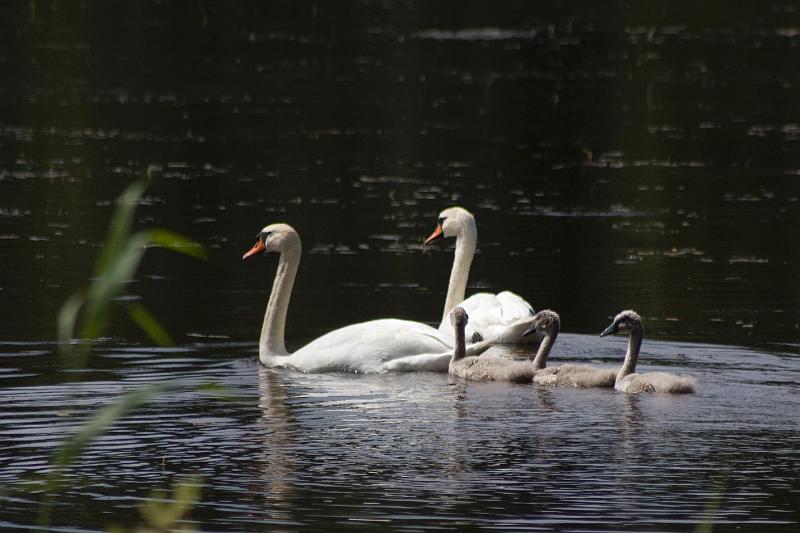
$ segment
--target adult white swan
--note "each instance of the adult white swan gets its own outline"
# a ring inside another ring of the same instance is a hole
[[[522,335],[529,325],[534,313],[532,306],[517,294],[507,291],[494,294],[484,292],[475,294],[465,299],[465,293],[471,264],[475,253],[477,241],[477,229],[474,217],[470,212],[461,207],[450,207],[439,214],[437,227],[424,242],[426,246],[443,238],[455,237],[456,241],[455,254],[448,287],[446,299],[439,331],[452,337],[454,332],[448,316],[455,306],[461,306],[470,318],[466,331],[466,339],[479,340],[475,333],[483,339],[495,338],[500,343],[527,343],[539,341],[535,337]]]
[[[281,253],[263,322],[259,345],[259,359],[266,366],[288,367],[307,372],[349,371],[354,372],[379,372],[385,370],[384,365],[390,360],[415,356],[417,360],[410,362],[406,370],[422,369],[447,372],[449,360],[445,357],[440,364],[441,354],[450,352],[453,340],[432,327],[417,322],[394,319],[383,319],[354,324],[332,331],[313,341],[290,355],[285,348],[284,335],[287,310],[301,255],[302,246],[298,233],[289,225],[280,223],[266,226],[258,235],[255,245],[244,255],[243,260],[265,252]],[[488,348],[492,343],[482,343],[471,350],[476,354]]]

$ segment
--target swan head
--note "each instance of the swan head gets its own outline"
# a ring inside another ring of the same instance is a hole
[[[635,331],[641,333],[643,330],[642,318],[633,310],[626,310],[619,313],[612,322],[600,335],[602,337],[617,333],[630,333]]]
[[[453,326],[454,330],[463,330],[466,326],[468,322],[468,315],[462,307],[458,306],[451,311],[450,316],[451,325]]]
[[[528,329],[523,332],[522,336],[527,336],[536,332],[538,336],[550,335],[551,336],[557,336],[560,330],[560,317],[556,312],[549,310],[542,310],[535,314]]]
[[[444,238],[457,237],[466,231],[471,230],[476,233],[476,226],[474,216],[468,211],[461,207],[456,206],[445,209],[439,214],[437,226],[433,233],[423,242],[426,246]]]
[[[266,226],[258,233],[255,245],[247,252],[243,255],[243,259],[247,259],[251,257],[262,253],[271,252],[281,253],[294,247],[300,245],[300,238],[298,233],[290,225],[282,223],[277,223]]]

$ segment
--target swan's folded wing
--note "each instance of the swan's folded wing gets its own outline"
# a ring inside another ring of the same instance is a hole
[[[408,356],[390,360],[383,364],[381,371],[409,372],[418,371],[447,372],[452,355],[451,351],[439,354],[424,354]]]
[[[380,372],[387,361],[404,357],[428,354],[441,354],[452,350],[452,341],[430,326],[417,322],[394,319],[381,319],[351,325],[333,331],[311,342],[290,356],[291,364],[295,367],[308,372],[342,371],[359,372]]]
[[[497,294],[496,297],[501,306],[503,314],[503,320],[510,324],[524,319],[533,317],[535,313],[533,307],[528,302],[518,295],[510,291],[504,291]]]
[[[483,339],[498,338],[502,343],[535,342],[535,337],[522,337],[521,333],[528,328],[518,327],[520,323],[530,321],[534,314],[531,306],[519,296],[509,291],[504,291],[496,295],[484,292],[472,295],[459,304],[467,313],[469,317],[469,322],[466,329],[466,335],[469,340],[476,331]],[[439,330],[452,335],[452,327],[448,320],[441,323]]]

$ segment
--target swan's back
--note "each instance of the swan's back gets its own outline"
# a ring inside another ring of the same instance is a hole
[[[444,354],[452,349],[452,340],[430,326],[417,322],[395,319],[380,319],[350,325],[330,332],[314,340],[289,356],[277,361],[278,366],[288,366],[306,372],[328,372],[332,371],[355,372],[379,372],[384,370],[384,363],[391,360],[420,354]],[[447,363],[446,354],[443,362]]]
[[[466,311],[470,318],[469,323],[466,328],[466,338],[471,339],[476,331],[485,339],[502,337],[501,342],[536,342],[535,337],[524,337],[520,334],[526,328],[521,328],[519,332],[511,332],[509,328],[524,321],[529,321],[534,315],[532,307],[521,297],[509,290],[496,294],[484,292],[473,294],[458,305]],[[443,320],[439,329],[446,334],[452,331],[452,327],[447,320]]]
[[[677,394],[686,394],[695,392],[696,382],[694,378],[686,376],[679,376],[662,372],[654,372],[640,374],[636,373],[628,375],[617,382],[614,387],[617,390],[628,393],[653,392]]]
[[[588,365],[578,364],[566,364],[556,367],[548,367],[537,372],[534,378],[534,382],[539,385],[560,386],[565,386],[581,388],[614,388],[617,371],[614,369],[599,368]]]
[[[449,368],[450,374],[474,381],[502,381],[518,383],[530,383],[535,373],[531,361],[516,361],[492,355],[467,357],[451,362]]]

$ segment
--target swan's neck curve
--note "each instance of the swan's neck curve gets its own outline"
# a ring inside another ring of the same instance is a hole
[[[475,253],[477,241],[477,229],[473,221],[469,221],[464,223],[459,234],[456,238],[456,242],[454,260],[450,276],[442,320],[447,320],[450,312],[465,299],[465,293],[472,261]]]
[[[539,370],[545,368],[547,359],[557,337],[558,333],[557,331],[553,333],[549,332],[543,337],[536,355],[532,362],[533,370]]]
[[[628,375],[629,375],[635,372],[638,358],[643,338],[643,332],[641,328],[633,328],[630,333],[627,351],[624,362],[617,375],[616,380],[618,382]]]
[[[299,264],[302,249],[299,243],[281,253],[272,288],[263,321],[259,345],[259,357],[263,363],[271,356],[282,355],[288,355],[285,345],[284,336],[286,319],[291,293]]]

